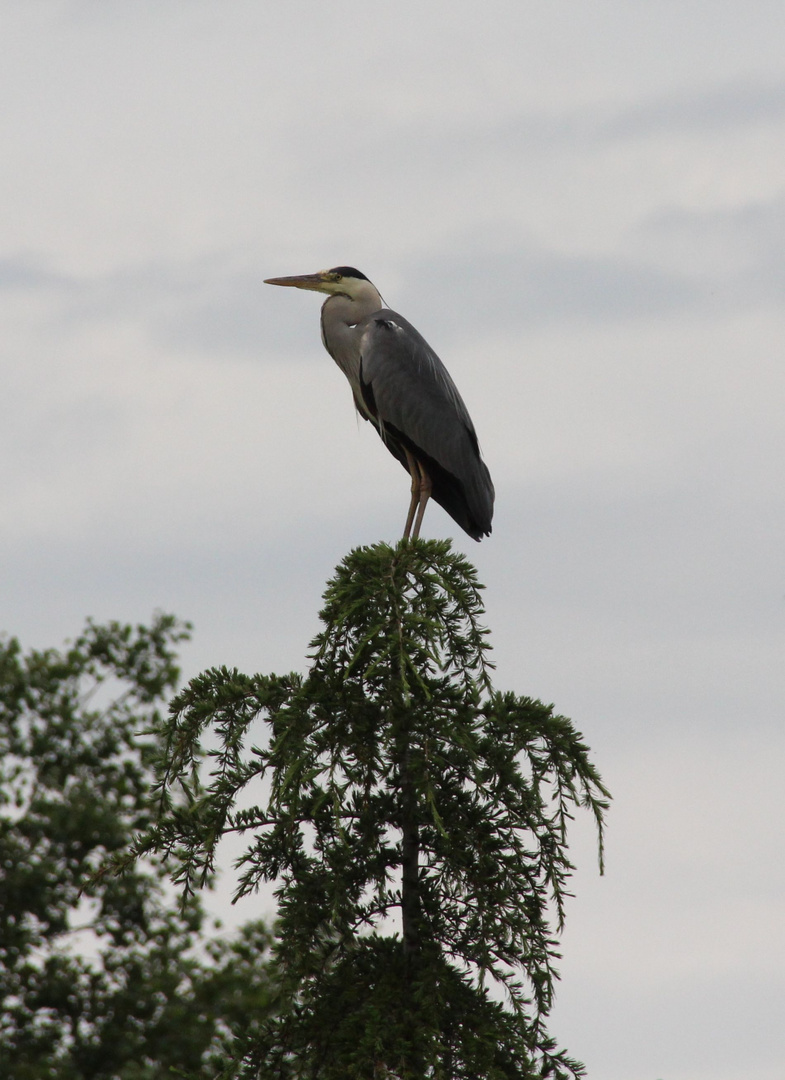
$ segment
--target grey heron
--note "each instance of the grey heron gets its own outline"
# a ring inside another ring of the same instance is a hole
[[[373,424],[389,451],[401,462],[411,476],[411,499],[403,537],[418,537],[427,501],[431,496],[475,541],[490,533],[495,491],[487,467],[481,458],[476,432],[465,404],[444,365],[417,330],[403,317],[385,307],[379,292],[364,274],[351,267],[341,266],[313,274],[265,279],[268,284],[293,287],[329,294],[321,310],[322,343],[350,383],[358,413]]]

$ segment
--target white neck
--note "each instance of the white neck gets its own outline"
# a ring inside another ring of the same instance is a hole
[[[362,397],[359,381],[360,365],[360,338],[362,330],[358,330],[358,325],[384,306],[378,290],[367,280],[351,279],[340,284],[346,288],[346,292],[336,293],[329,297],[322,307],[321,316],[322,340],[327,350],[349,380],[359,407]]]

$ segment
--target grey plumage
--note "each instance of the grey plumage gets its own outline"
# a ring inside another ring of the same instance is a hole
[[[466,406],[444,365],[419,332],[404,317],[384,307],[380,294],[365,276],[351,267],[338,267],[318,274],[268,279],[268,283],[329,293],[321,314],[322,337],[325,347],[350,382],[358,412],[375,426],[388,449],[412,476],[412,497],[404,535],[418,535],[428,497],[433,497],[469,535],[478,540],[491,532],[494,490],[490,475],[480,455],[476,433]]]

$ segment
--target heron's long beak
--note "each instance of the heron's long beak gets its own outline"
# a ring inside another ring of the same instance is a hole
[[[287,286],[316,291],[328,291],[330,285],[333,280],[327,271],[323,271],[313,274],[294,276],[289,276],[265,279],[265,283],[282,286]]]

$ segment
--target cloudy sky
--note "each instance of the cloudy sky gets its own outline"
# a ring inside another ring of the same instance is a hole
[[[0,457],[0,627],[30,646],[58,645],[88,617],[140,621],[160,607],[195,622],[183,672],[223,663],[260,671],[302,670],[324,582],[349,547],[399,536],[409,496],[406,476],[353,413],[348,386],[319,344],[317,296],[263,286],[263,277],[356,264],[421,331],[447,363],[473,415],[498,494],[493,537],[474,545],[437,506],[428,510],[423,535],[454,537],[484,580],[499,685],[552,702],[583,731],[613,795],[606,877],[598,877],[587,824],[575,826],[576,877],[552,1030],[597,1080],[780,1080],[785,1049],[782,645],[785,616],[783,451],[785,291],[785,8],[780,0],[664,0],[647,4],[605,0],[358,3],[187,0],[0,1]]]

